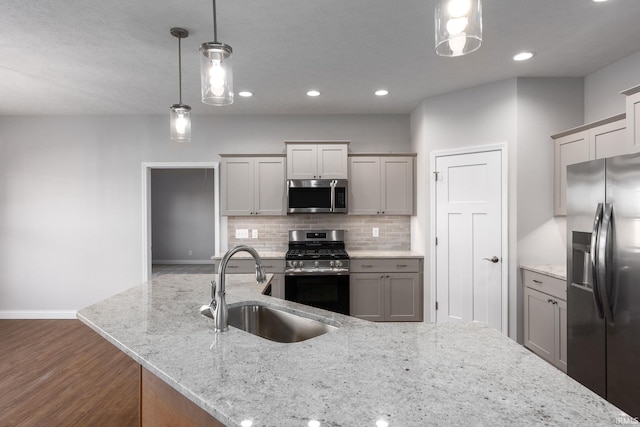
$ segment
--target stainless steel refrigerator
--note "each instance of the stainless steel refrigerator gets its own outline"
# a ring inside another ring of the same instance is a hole
[[[640,417],[640,153],[570,165],[567,169],[567,322],[567,373],[571,376],[633,417]]]

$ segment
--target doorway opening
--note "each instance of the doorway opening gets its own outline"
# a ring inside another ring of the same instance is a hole
[[[143,265],[142,278],[145,282],[153,276],[152,270],[154,261],[160,265],[159,271],[166,271],[177,266],[200,265],[210,263],[210,257],[220,251],[220,243],[219,162],[172,162],[170,163],[142,163],[143,225]]]

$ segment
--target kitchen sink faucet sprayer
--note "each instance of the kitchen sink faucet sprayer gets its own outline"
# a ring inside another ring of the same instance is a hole
[[[239,245],[227,251],[221,260],[218,271],[219,281],[219,286],[217,286],[215,281],[211,281],[212,289],[211,287],[212,300],[210,305],[210,309],[214,319],[214,330],[217,332],[223,332],[228,330],[228,310],[225,298],[225,274],[227,265],[232,256],[238,252],[247,252],[253,257],[256,263],[256,283],[264,283],[266,280],[266,274],[261,264],[261,259],[258,253],[254,248],[244,245]]]

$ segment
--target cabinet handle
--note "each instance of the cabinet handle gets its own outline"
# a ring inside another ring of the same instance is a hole
[[[236,268],[236,269],[240,267],[236,265],[227,265],[227,268],[231,268],[232,269]]]
[[[548,299],[547,303],[548,302],[549,303],[553,303],[554,301],[552,299]]]
[[[382,211],[382,214],[386,213],[384,212],[386,211]]]
[[[533,278],[533,282],[538,284],[542,284],[542,282],[538,280],[534,279]]]
[[[273,268],[273,266],[271,265],[263,265],[263,268]]]
[[[409,265],[403,264],[397,264],[397,266],[396,264],[397,268],[405,268]]]

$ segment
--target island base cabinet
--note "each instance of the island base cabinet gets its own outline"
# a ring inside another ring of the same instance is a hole
[[[148,427],[224,427],[224,425],[176,391],[156,376],[144,368],[141,368],[142,372],[141,389],[141,426]]]

